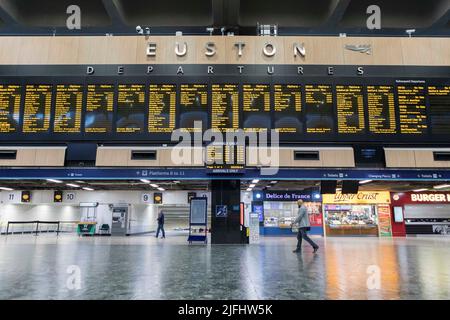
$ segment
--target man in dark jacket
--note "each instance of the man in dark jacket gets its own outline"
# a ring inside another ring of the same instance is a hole
[[[298,211],[298,216],[293,224],[298,226],[298,233],[297,237],[298,241],[296,250],[292,251],[295,253],[301,252],[302,238],[312,246],[314,250],[313,252],[316,253],[319,248],[319,246],[315,243],[308,237],[307,232],[310,228],[309,216],[307,212],[307,209],[302,200],[299,200],[298,203],[299,210]]]
[[[158,238],[160,230],[162,231],[162,238],[165,238],[164,221],[164,213],[162,211],[158,214],[157,223],[158,221],[158,226],[156,234],[156,238]]]

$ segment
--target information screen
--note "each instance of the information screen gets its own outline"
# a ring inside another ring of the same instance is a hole
[[[303,124],[301,116],[302,108],[302,99],[301,86],[294,84],[274,84],[274,129],[281,133],[303,133]]]
[[[25,100],[24,105],[23,128],[23,133],[43,133],[49,131],[52,100],[52,85],[36,84],[26,85]]]
[[[87,92],[85,114],[85,133],[111,133],[112,129],[115,89],[114,85],[108,84],[91,84],[87,86]]]
[[[206,130],[208,125],[208,84],[182,84],[180,88],[179,119],[178,128],[182,130],[182,131],[195,132],[202,130]],[[197,122],[202,125],[196,128],[195,123]]]
[[[397,129],[395,113],[395,98],[393,86],[367,86],[367,93],[368,114],[369,122],[369,132],[375,134],[393,134],[397,133]]]
[[[177,96],[176,91],[176,85],[170,84],[151,84],[149,87],[149,107],[148,130],[151,133],[170,133],[175,129],[176,115],[176,100]]]
[[[400,132],[403,134],[425,134],[428,128],[427,121],[426,98],[425,86],[397,86],[400,126]]]
[[[332,133],[334,129],[333,94],[331,85],[305,85],[305,102],[306,132],[317,134]]]
[[[243,84],[243,130],[249,132],[258,132],[267,130],[271,128],[271,109],[270,86],[266,84]]]
[[[428,86],[429,108],[429,113],[431,128],[431,133],[439,135],[450,135],[450,86]]]
[[[54,127],[54,133],[81,133],[81,119],[83,104],[83,87],[80,85],[70,84],[72,85],[57,85],[56,88]]]
[[[336,88],[337,113],[338,127],[338,132],[342,134],[359,134],[365,132],[365,124],[364,101],[363,87],[358,85],[337,85]]]
[[[239,129],[239,86],[236,84],[213,84],[212,87],[211,118],[211,129],[221,132],[232,131]]]
[[[22,87],[19,85],[0,85],[0,133],[16,133],[19,129],[20,113],[21,99],[21,91]]]
[[[118,87],[117,114],[116,129],[118,133],[142,133],[145,129],[145,115],[146,111],[145,102],[145,85],[139,84],[120,84]]]
[[[206,147],[206,160],[207,168],[213,172],[221,173],[234,172],[239,171],[244,169],[245,165],[245,146],[236,144],[229,144],[217,145],[211,144]]]

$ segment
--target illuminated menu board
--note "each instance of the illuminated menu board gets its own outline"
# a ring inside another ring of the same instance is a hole
[[[55,107],[54,130],[55,133],[81,133],[81,118],[83,103],[83,87],[80,85],[57,85],[56,88]]]
[[[50,117],[52,101],[52,85],[27,85],[26,87],[24,107],[23,126],[23,133],[37,133],[48,132],[50,124]]]
[[[429,86],[428,89],[429,105],[429,109],[428,113],[430,118],[431,128],[432,134],[442,134],[446,135],[450,134],[450,86]]]
[[[403,134],[421,134],[426,133],[428,127],[427,124],[425,86],[397,86],[398,99],[398,103],[400,123],[400,132]]]
[[[151,133],[171,133],[175,128],[176,106],[176,85],[168,84],[152,84],[149,88],[149,108],[148,131]]]
[[[276,84],[274,87],[274,129],[282,133],[301,133],[303,130],[303,125],[301,120],[302,102],[301,86],[294,84]]]
[[[0,85],[0,133],[12,133],[16,132],[19,128],[20,113],[21,97],[21,86],[17,85]]]
[[[145,103],[145,85],[139,84],[120,84],[118,87],[117,112],[116,129],[118,133],[140,133],[145,131],[145,114],[146,110]]]
[[[369,131],[374,134],[394,134],[397,132],[397,128],[395,114],[395,103],[394,90],[392,86],[368,86],[367,89],[368,116],[369,120]]]
[[[306,125],[306,132],[319,134],[330,133],[334,130],[333,101],[332,85],[305,85],[305,103]]]
[[[271,109],[270,92],[270,86],[265,84],[243,84],[243,127],[244,131],[253,132],[257,132],[267,130],[271,128],[271,117],[270,113]]]
[[[239,87],[235,84],[212,84],[212,91],[211,114],[211,129],[222,132],[223,131],[231,131],[239,129]]]
[[[205,130],[208,124],[208,85],[204,84],[183,84],[180,88],[179,118],[179,122],[178,126],[181,130],[191,132]]]
[[[365,128],[364,99],[363,87],[358,85],[337,85],[336,88],[337,110],[338,128],[338,132],[342,134],[355,134],[362,133]]]
[[[114,102],[114,93],[115,89],[114,85],[108,84],[91,84],[87,86],[87,92],[85,112],[85,133],[111,133],[112,131],[113,112]]]

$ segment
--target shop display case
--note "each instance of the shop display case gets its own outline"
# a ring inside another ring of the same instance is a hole
[[[377,205],[333,205],[329,204],[324,206],[326,235],[371,235],[378,236],[378,222]]]

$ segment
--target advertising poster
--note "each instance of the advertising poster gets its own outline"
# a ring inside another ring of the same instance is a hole
[[[380,237],[391,237],[392,235],[391,219],[391,215],[390,206],[388,205],[378,205],[378,209],[379,229],[379,233]]]

